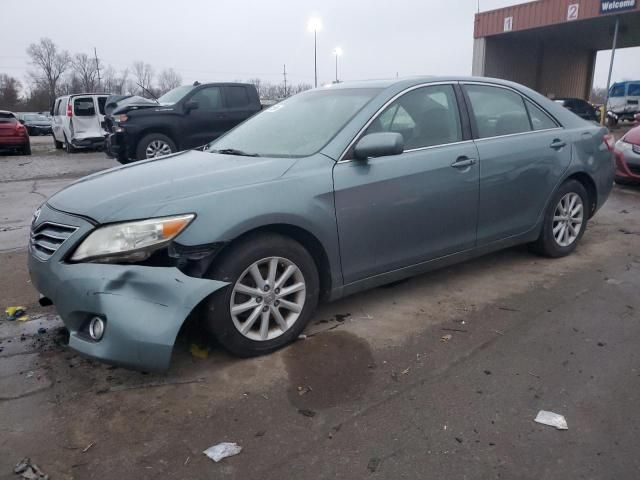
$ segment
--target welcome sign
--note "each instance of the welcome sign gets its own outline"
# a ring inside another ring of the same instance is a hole
[[[600,9],[600,14],[614,13],[628,10],[635,9],[637,0],[601,0]]]

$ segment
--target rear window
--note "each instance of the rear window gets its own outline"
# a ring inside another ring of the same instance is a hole
[[[0,112],[0,123],[17,123],[17,120],[15,116],[11,113]]]
[[[74,99],[74,114],[77,116],[92,116],[96,115],[94,101],[92,97],[79,97]]]
[[[640,96],[640,83],[632,83],[634,84],[629,84],[628,91],[628,96]]]
[[[108,97],[98,97],[97,100],[99,113],[102,115],[106,114],[105,113],[105,106],[107,98]]]
[[[239,86],[230,86],[226,88],[228,106],[231,108],[235,108],[242,107],[246,106],[250,104],[250,100],[246,88]]]

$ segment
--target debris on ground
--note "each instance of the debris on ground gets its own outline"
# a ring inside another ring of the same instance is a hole
[[[6,316],[8,321],[25,321],[30,318],[26,315],[26,308],[23,306],[10,306],[5,309]]]
[[[316,412],[312,410],[306,409],[299,409],[298,412],[299,413],[304,416],[306,417],[313,418],[316,414]]]
[[[49,476],[45,474],[38,466],[31,462],[31,459],[28,457],[24,457],[14,468],[14,473],[15,473],[21,476],[21,478],[29,480],[48,480]]]
[[[367,467],[368,469],[371,473],[375,473],[379,466],[381,462],[381,458],[374,457],[369,460]]]
[[[47,333],[47,329],[43,327],[40,327],[38,330],[38,334],[43,335],[41,334],[45,334]]]
[[[534,421],[538,423],[554,427],[559,430],[568,430],[568,426],[565,417],[561,415],[551,412],[542,410],[538,412],[538,413]]]
[[[304,334],[300,334],[298,337],[299,340],[303,340],[307,339],[307,335]]]
[[[192,344],[190,347],[190,352],[194,357],[202,359],[207,359],[209,355],[209,348],[205,346],[206,347],[202,347],[196,344]]]
[[[235,443],[227,442],[223,442],[209,448],[203,452],[204,454],[215,462],[218,462],[225,458],[237,455],[242,451],[242,447]]]
[[[299,386],[297,387],[298,395],[302,396],[312,391],[313,390],[312,387],[308,386]]]
[[[90,444],[85,447],[82,451],[82,453],[85,453],[94,446],[95,442],[91,442]]]
[[[606,283],[612,285],[617,286],[623,283],[622,282],[622,281],[616,279],[610,278],[609,277],[606,281]]]
[[[443,336],[442,336],[440,340],[443,342],[447,342],[451,340],[453,338],[451,334],[447,334]]]
[[[449,328],[441,328],[441,330],[446,331],[463,333],[467,333],[469,331],[465,329]]]

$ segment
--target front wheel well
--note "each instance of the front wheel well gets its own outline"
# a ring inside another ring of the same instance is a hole
[[[587,173],[583,172],[579,172],[571,175],[565,181],[571,180],[575,180],[581,183],[584,187],[589,197],[589,218],[591,218],[595,213],[597,206],[597,188],[595,183],[593,179]]]
[[[218,253],[213,261],[214,264],[225,252],[230,247],[250,236],[257,235],[261,233],[276,233],[292,239],[301,244],[311,255],[317,268],[320,282],[320,299],[325,299],[329,296],[332,287],[331,276],[331,269],[327,253],[319,240],[312,234],[303,228],[288,224],[271,224],[248,231],[226,244],[224,248]]]

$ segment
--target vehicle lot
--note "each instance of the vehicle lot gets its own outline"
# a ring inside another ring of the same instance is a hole
[[[637,346],[640,335],[640,274],[640,188],[618,188],[592,222],[576,254],[560,260],[540,259],[520,247],[323,306],[312,320],[305,339],[273,355],[246,361],[230,357],[214,346],[205,360],[189,353],[191,343],[204,341],[198,331],[186,333],[176,351],[168,374],[144,374],[110,367],[86,360],[61,347],[54,312],[36,307],[37,295],[29,285],[24,250],[31,213],[46,197],[80,176],[117,165],[99,152],[65,154],[54,150],[51,137],[35,137],[32,157],[1,157],[0,288],[1,305],[27,305],[32,320],[25,323],[0,321],[0,478],[26,455],[54,478],[420,478],[428,468],[435,478],[635,478],[640,470],[636,442],[640,421],[637,413],[639,368]],[[238,442],[245,448],[239,456],[214,464],[200,452],[221,441]],[[532,422],[540,408],[566,415],[570,431],[562,432]]]

